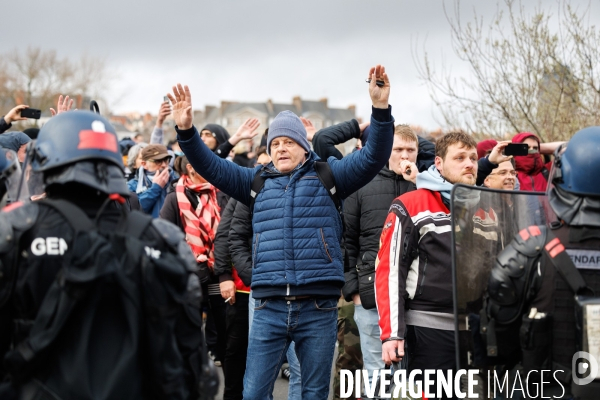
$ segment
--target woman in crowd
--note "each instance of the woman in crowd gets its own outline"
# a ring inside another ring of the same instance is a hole
[[[220,220],[220,210],[224,208],[229,198],[201,177],[189,163],[185,155],[175,158],[174,167],[180,178],[172,184],[171,189],[167,195],[159,216],[179,226],[185,234],[186,241],[190,246],[199,266],[199,274],[202,284],[203,293],[209,293],[204,298],[203,308],[207,311],[206,339],[209,349],[217,361],[224,360],[226,341],[225,331],[226,327],[225,305],[221,297],[219,282],[213,273],[214,259],[214,239]]]

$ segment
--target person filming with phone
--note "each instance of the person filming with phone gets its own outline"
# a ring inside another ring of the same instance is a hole
[[[21,115],[21,112],[30,107],[27,105],[18,105],[11,109],[7,114],[0,118],[0,134],[6,131],[12,127],[12,122],[15,122],[27,120],[28,118],[27,116]]]
[[[164,203],[167,194],[168,184],[179,177],[169,168],[169,164],[171,157],[164,145],[156,144],[150,144],[141,151],[141,166],[138,170],[137,175],[132,179],[128,183],[129,190],[136,193],[138,196],[141,208],[146,213],[151,215],[155,218],[159,218],[159,213]]]

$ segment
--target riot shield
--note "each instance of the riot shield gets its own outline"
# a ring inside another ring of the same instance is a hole
[[[17,153],[9,149],[6,153],[6,158],[8,162],[8,167],[4,170],[0,172],[0,181],[3,186],[2,192],[6,193],[4,200],[0,195],[0,200],[3,200],[1,209],[5,205],[20,201],[25,202],[29,202],[29,192],[26,187],[25,189],[21,188],[23,181],[23,176],[20,163],[19,164]]]
[[[546,224],[545,209],[549,208],[545,193],[533,192],[496,190],[472,186],[456,185],[452,192],[451,205],[453,252],[452,256],[455,327],[456,359],[457,369],[472,368],[485,368],[494,362],[487,358],[484,344],[479,331],[480,313],[491,270],[499,253],[510,243],[519,231],[532,225],[542,225]]]

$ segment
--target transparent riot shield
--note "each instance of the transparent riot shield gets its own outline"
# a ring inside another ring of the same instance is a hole
[[[8,163],[8,167],[4,170],[0,172],[0,181],[3,186],[4,184],[3,192],[7,192],[3,200],[2,198],[2,206],[21,201],[22,202],[29,202],[29,193],[28,189],[24,183],[24,179],[20,164],[16,153],[11,150],[6,151],[6,156]]]
[[[452,257],[455,324],[456,363],[458,369],[485,368],[494,362],[488,359],[480,332],[480,314],[491,270],[499,253],[509,244],[520,230],[532,225],[542,225],[546,223],[545,210],[549,208],[545,193],[535,192],[496,190],[472,186],[456,185],[452,192],[451,204],[453,252]]]

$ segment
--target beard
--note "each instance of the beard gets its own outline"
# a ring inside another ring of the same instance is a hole
[[[462,184],[474,186],[476,183],[476,172],[472,171],[472,175],[468,175],[467,176],[465,172],[457,173],[450,173],[443,177],[447,180],[447,181],[453,184]]]

